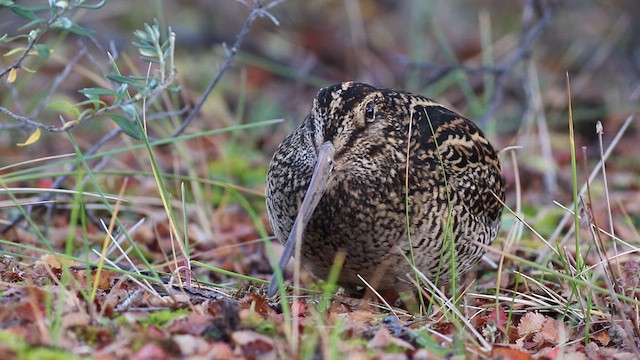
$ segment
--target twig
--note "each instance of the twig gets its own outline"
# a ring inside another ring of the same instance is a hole
[[[47,125],[43,123],[24,116],[22,115],[16,114],[5,108],[0,106],[0,112],[26,125],[42,129],[54,133],[66,131],[96,117],[103,115],[111,111],[119,109],[127,105],[133,104],[143,99],[151,98],[167,89],[173,82],[175,75],[175,69],[171,69],[169,76],[162,81],[158,86],[145,95],[139,93],[127,100],[102,108],[92,113],[73,121],[68,122],[61,126]]]
[[[34,40],[29,43],[27,47],[23,52],[16,60],[13,64],[3,70],[0,74],[0,79],[8,74],[11,70],[20,68],[22,63],[33,49],[39,39],[47,32],[48,28],[41,32]]]
[[[41,30],[36,37],[30,40],[26,48],[13,64],[8,67],[1,72],[0,73],[0,79],[7,75],[11,70],[20,68],[22,63],[30,53],[41,38],[51,30],[51,26],[60,19],[61,16],[74,9],[74,6],[69,6],[64,9],[53,13],[52,17],[49,19],[45,25],[39,28]]]
[[[215,88],[223,75],[229,68],[233,59],[247,36],[252,25],[258,18],[267,17],[278,27],[279,23],[276,18],[267,11],[285,1],[283,0],[276,0],[272,1],[266,5],[262,5],[261,0],[254,0],[251,10],[245,22],[230,49],[225,48],[226,52],[226,57],[222,65],[199,99],[194,107],[181,125],[174,133],[171,137],[177,137],[183,133],[193,120],[214,88]],[[242,3],[246,5],[243,1]]]

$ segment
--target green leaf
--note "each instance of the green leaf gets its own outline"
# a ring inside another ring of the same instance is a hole
[[[65,17],[60,17],[53,25],[59,28],[68,29],[72,27],[73,25],[73,23],[69,18]]]
[[[116,94],[114,90],[103,88],[86,88],[79,90],[79,92],[87,96],[99,96],[106,95],[115,96]]]
[[[160,80],[156,77],[151,77],[148,79],[147,86],[151,89],[149,90],[154,89],[160,84]]]
[[[6,57],[11,56],[17,53],[25,51],[28,48],[24,47],[17,47],[19,48],[15,48],[2,55]]]
[[[147,47],[139,47],[138,49],[140,54],[145,57],[149,57],[152,58],[157,57],[158,53],[154,50],[156,49],[150,49]]]
[[[76,7],[89,9],[94,10],[102,8],[106,2],[106,0],[102,0],[95,4],[85,4],[83,3],[76,6]]]
[[[26,38],[27,36],[28,35],[22,34],[21,34],[14,36],[8,36],[8,34],[6,34],[1,37],[0,38],[0,42],[8,43],[21,38]]]
[[[86,36],[91,35],[95,33],[95,31],[81,27],[78,25],[73,23],[69,18],[65,17],[60,17],[51,27],[57,29],[62,29],[82,36]]]
[[[40,24],[46,23],[46,20],[41,18],[38,18],[31,21],[26,24],[19,27],[18,30],[21,31],[28,29]],[[24,35],[25,37],[29,37],[28,35]]]
[[[135,30],[133,33],[134,36],[140,40],[144,42],[150,42],[150,39],[147,34],[143,31],[139,30]]]
[[[126,84],[121,84],[116,91],[116,99],[114,103],[118,104],[119,103],[122,101],[127,93],[128,85]]]
[[[56,8],[54,7],[56,7],[62,10],[64,10],[68,8],[69,4],[67,1],[51,0],[49,0],[50,7]]]
[[[47,59],[50,57],[50,52],[49,47],[45,44],[38,44],[34,45],[35,48],[38,53],[42,58]]]
[[[125,84],[136,87],[140,87],[141,86],[140,82],[131,77],[128,77],[120,75],[111,74],[106,76],[108,79],[121,84]]]
[[[14,2],[11,0],[0,0],[0,5],[2,6],[6,6],[8,7],[14,5]]]
[[[86,109],[80,113],[79,119],[85,119],[85,118],[93,116],[95,114],[95,110],[97,110],[98,106],[99,105],[96,105],[96,109]]]
[[[39,29],[33,29],[35,30],[31,30],[28,35],[28,39],[29,43],[33,43],[38,37],[40,33]]]
[[[105,102],[98,99],[90,99],[74,104],[78,109],[87,105],[91,105],[95,107],[97,109],[101,106],[106,106],[106,104]]]
[[[31,9],[27,7],[16,5],[10,5],[10,10],[14,12],[16,14],[25,18],[29,20],[34,20],[38,18],[38,17],[35,12]]]
[[[140,59],[145,62],[150,63],[158,64],[159,62],[160,61],[156,58],[153,58],[141,56]]]
[[[80,111],[72,104],[65,101],[52,101],[46,105],[46,107],[60,112],[64,112],[72,115],[75,119],[79,118],[80,114]]]
[[[137,140],[143,140],[143,135],[139,127],[126,117],[116,114],[107,114],[107,116],[113,120],[126,134],[133,138]]]
[[[68,31],[78,35],[85,36],[89,36],[94,34],[96,32],[93,30],[81,27],[77,25],[73,25],[73,26],[67,29]]]
[[[131,118],[137,118],[138,115],[135,107],[133,104],[129,104],[124,106],[123,105],[122,109],[125,114]]]

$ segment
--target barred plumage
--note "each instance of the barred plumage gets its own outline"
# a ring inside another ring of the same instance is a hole
[[[412,254],[417,268],[432,280],[438,279],[439,285],[448,282],[451,276],[451,249],[455,246],[456,271],[458,275],[465,272],[479,260],[486,250],[477,244],[491,244],[498,232],[504,194],[504,185],[496,152],[479,128],[472,122],[428,98],[400,91],[376,88],[362,83],[348,82],[321,89],[314,100],[310,114],[281,144],[274,155],[267,174],[266,197],[268,216],[279,242],[286,243],[311,179],[321,145],[328,142],[335,151],[331,172],[324,192],[304,229],[302,240],[301,260],[317,277],[326,278],[338,251],[345,251],[346,258],[339,280],[340,285],[351,288],[361,284],[358,273],[378,289],[408,289],[407,276],[413,272],[407,260]]]

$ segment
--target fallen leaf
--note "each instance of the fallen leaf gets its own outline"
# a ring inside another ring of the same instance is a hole
[[[276,359],[273,340],[270,338],[253,331],[234,331],[231,336],[233,342],[241,348],[242,352],[246,358]]]
[[[25,142],[15,144],[19,147],[22,147],[30,145],[36,142],[40,139],[41,135],[41,130],[40,128],[36,128],[35,130],[29,137]]]
[[[259,314],[264,316],[274,312],[272,308],[270,307],[268,302],[265,298],[255,294],[248,294],[238,301],[238,305],[241,310],[250,309],[255,312]]]
[[[559,339],[560,335],[559,330],[560,323],[556,320],[549,317],[544,317],[546,318],[539,332],[535,333],[533,337],[533,342],[539,345],[545,343],[550,343],[555,345],[559,343]]]
[[[509,319],[508,315],[503,307],[498,307],[497,311],[493,311],[489,314],[487,318],[487,322],[494,322],[498,328],[502,331],[504,331],[506,327],[506,325]]]
[[[401,339],[395,337],[390,334],[389,330],[385,327],[381,326],[378,330],[374,336],[367,345],[367,348],[372,349],[379,348],[377,349],[382,349],[386,348],[390,346],[396,346],[408,350],[414,351],[415,347],[409,343]]]
[[[603,331],[598,331],[594,333],[589,335],[590,339],[597,341],[600,345],[605,346],[609,344],[611,340],[609,335],[607,331],[601,330]]]
[[[526,352],[522,350],[508,347],[498,346],[494,346],[491,353],[491,359],[500,360],[527,360],[532,359],[531,355]]]
[[[231,359],[233,356],[233,349],[227,343],[221,342],[216,342],[212,344],[211,343],[209,348],[206,353],[209,358],[214,359]]]
[[[149,298],[149,305],[161,307],[170,305],[181,304],[189,304],[190,299],[188,295],[184,294],[173,294],[173,296],[163,296],[159,297],[153,296]]]
[[[84,327],[88,326],[91,322],[91,317],[85,312],[70,312],[72,313],[65,314],[62,318],[62,329],[67,329],[70,327]]]
[[[184,356],[191,356],[197,354],[202,354],[207,352],[209,345],[206,340],[198,336],[187,334],[182,335],[174,335],[172,338],[174,342],[178,345],[180,353]]]
[[[521,318],[517,328],[518,328],[518,334],[521,338],[525,338],[540,331],[545,321],[545,316],[539,313],[535,312],[528,312]]]
[[[203,334],[212,323],[213,317],[208,315],[193,313],[188,316],[182,317],[177,318],[173,320],[167,328],[171,332],[177,334],[199,335]]]
[[[75,266],[79,265],[79,263],[66,259],[49,254],[43,254],[36,262],[36,266],[41,265],[49,265],[53,269],[61,269],[63,265],[68,266]]]
[[[135,360],[158,359],[164,359],[168,358],[167,354],[163,348],[159,345],[155,343],[147,343],[142,346],[131,358]]]

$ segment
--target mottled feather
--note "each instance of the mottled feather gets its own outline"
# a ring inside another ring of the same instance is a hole
[[[358,274],[380,289],[408,289],[407,275],[413,273],[407,260],[412,254],[416,267],[432,280],[444,285],[451,277],[451,249],[455,247],[455,268],[457,275],[463,274],[479,261],[486,249],[479,244],[490,245],[499,231],[504,185],[496,152],[482,132],[474,123],[430,99],[401,91],[376,88],[362,83],[348,82],[321,89],[314,100],[310,114],[282,143],[275,152],[268,171],[266,186],[266,199],[269,218],[276,237],[282,242],[286,241],[309,183],[319,147],[328,140],[335,148],[333,170],[325,192],[303,233],[301,260],[317,277],[326,278],[338,251],[344,251],[347,256],[338,282],[349,289],[361,284]]]

